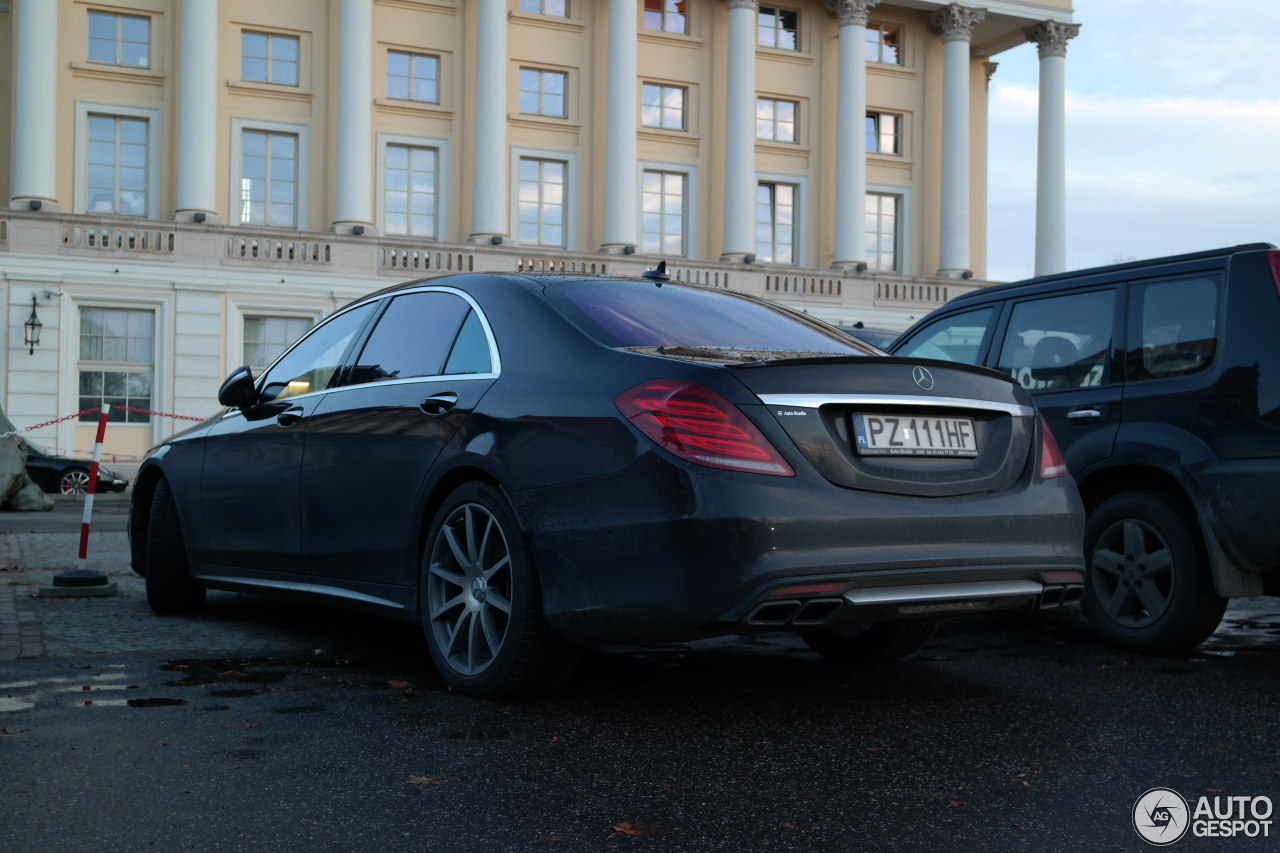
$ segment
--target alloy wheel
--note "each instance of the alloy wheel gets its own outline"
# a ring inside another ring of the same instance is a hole
[[[64,474],[60,480],[59,486],[61,494],[68,495],[72,494],[79,495],[86,494],[89,481],[89,476],[87,472],[80,470],[72,470]]]
[[[1106,529],[1100,537],[1092,557],[1094,593],[1106,614],[1120,626],[1139,629],[1156,621],[1168,610],[1174,591],[1173,556],[1168,544],[1155,528],[1141,520],[1129,518],[1117,521]]]

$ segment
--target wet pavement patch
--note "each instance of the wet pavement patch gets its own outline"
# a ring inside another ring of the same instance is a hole
[[[153,698],[145,698],[131,699],[127,700],[127,706],[133,708],[163,707],[168,706],[179,706],[188,704],[188,700],[163,697],[157,697]]]
[[[501,740],[510,738],[510,732],[504,729],[496,728],[475,728],[477,729],[457,730],[446,732],[443,737],[450,740],[471,741],[494,740]]]
[[[323,706],[305,705],[303,706],[286,706],[273,709],[273,713],[278,714],[295,714],[318,713],[328,710]]]
[[[255,689],[230,689],[228,690],[217,690],[209,691],[207,696],[217,698],[242,698],[259,695],[260,691]]]

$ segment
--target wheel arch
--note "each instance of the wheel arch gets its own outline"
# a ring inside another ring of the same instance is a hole
[[[137,575],[145,577],[145,563],[143,552],[146,531],[149,523],[153,496],[157,483],[165,476],[157,465],[144,465],[136,476],[132,492],[128,524],[131,565]]]
[[[424,503],[415,546],[415,553],[422,555],[426,547],[431,528],[437,513],[449,495],[465,484],[478,481],[487,483],[506,495],[496,476],[486,468],[479,465],[469,463],[457,466],[447,471],[437,478],[431,486]]]

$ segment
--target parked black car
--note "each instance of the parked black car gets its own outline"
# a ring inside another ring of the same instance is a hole
[[[19,443],[27,452],[26,470],[30,478],[46,493],[77,495],[86,493],[89,481],[91,461],[87,460],[60,456],[26,439],[18,438]],[[95,493],[124,491],[128,484],[127,479],[100,464]]]
[[[1229,597],[1280,593],[1280,527],[1273,518],[1280,499],[1280,349],[1280,253],[1271,244],[1253,244],[1054,275],[988,288],[958,297],[905,332],[891,350],[900,357],[932,357],[988,366],[1016,378],[1031,394],[1053,428],[1088,511],[1085,550],[1091,561],[1082,607],[1099,634],[1116,644],[1145,651],[1176,652],[1196,646],[1216,629]]]
[[[865,327],[860,321],[851,326],[837,326],[843,331],[881,350],[887,350],[890,344],[897,338],[899,333],[884,329]]]
[[[466,274],[408,283],[361,299],[328,318],[256,378],[240,367],[218,394],[226,409],[151,451],[137,476],[131,508],[132,566],[146,577],[149,603],[160,614],[194,610],[208,588],[295,593],[421,622],[438,669],[454,689],[487,696],[545,688],[566,676],[582,643],[678,640],[768,630],[798,630],[818,652],[841,660],[896,658],[920,647],[941,615],[1014,607],[1057,606],[1081,590],[1083,516],[1076,491],[1026,390],[986,368],[885,356],[798,312],[723,290],[680,284],[655,271],[637,278]]]

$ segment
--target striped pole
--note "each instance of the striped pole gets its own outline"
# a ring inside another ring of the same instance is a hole
[[[91,516],[98,477],[103,441],[110,408],[109,404],[104,403],[101,408],[99,420],[92,457],[82,520],[78,564],[78,568],[83,572],[86,568],[86,562]]]

